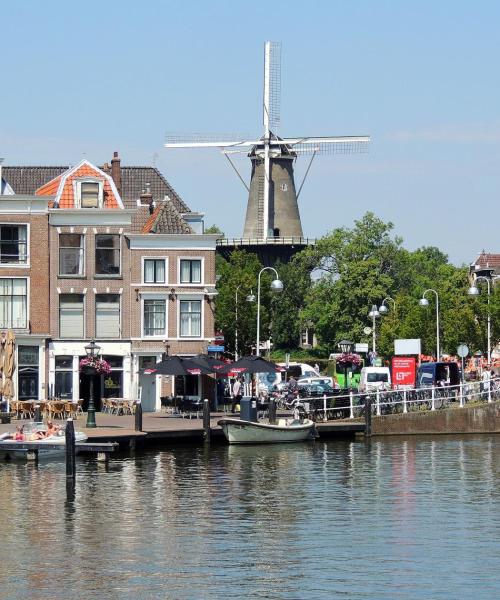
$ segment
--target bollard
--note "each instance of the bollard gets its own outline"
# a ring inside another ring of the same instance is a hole
[[[365,396],[365,437],[371,437],[372,429],[371,425],[372,421],[372,415],[371,410],[372,406],[372,401],[370,396]]]
[[[210,423],[210,407],[208,399],[204,399],[203,404],[203,421],[204,441],[208,443],[210,442],[210,436],[211,432]]]
[[[39,404],[37,404],[35,405],[34,414],[34,421],[38,423],[39,423],[42,421],[41,414],[41,408]]]
[[[349,393],[350,411],[350,419],[353,419],[354,417],[354,410],[353,393],[352,388]]]
[[[464,406],[464,399],[463,388],[463,384],[464,383],[460,382],[459,387],[459,395],[460,407],[463,408]]]
[[[271,398],[269,404],[269,423],[271,424],[275,424],[276,422],[276,402],[274,398]]]
[[[403,413],[407,414],[405,413],[409,412],[407,410],[407,391],[405,390],[403,390]]]
[[[66,455],[66,478],[74,478],[76,474],[76,458],[75,435],[73,419],[69,418],[67,420],[65,432],[65,445]]]
[[[327,401],[326,394],[324,394],[323,399],[323,407],[324,413],[323,420],[325,423],[328,419],[327,414]]]
[[[136,402],[135,415],[135,431],[137,431],[141,432],[142,430],[143,425],[142,420],[142,407],[141,400],[137,400]]]
[[[431,390],[431,410],[434,411],[435,409],[435,390],[434,385]]]
[[[381,412],[380,407],[380,391],[377,387],[376,392],[376,412],[377,416],[380,416]]]

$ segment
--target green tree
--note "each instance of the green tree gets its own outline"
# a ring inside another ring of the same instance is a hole
[[[214,224],[206,228],[205,227],[204,233],[209,234],[220,234],[221,236],[222,237],[226,237],[225,236],[224,232],[216,225]]]

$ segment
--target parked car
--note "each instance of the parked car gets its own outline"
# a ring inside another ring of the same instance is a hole
[[[390,389],[391,385],[391,375],[389,367],[363,367],[361,370],[359,388],[359,392],[368,392],[378,390],[376,389],[383,390]]]
[[[428,363],[422,363],[417,370],[417,386],[422,387],[444,385],[449,386],[447,385],[455,386],[460,384],[460,371],[457,363],[451,362],[430,362]]]
[[[300,377],[298,381],[298,385],[306,384],[304,385],[314,384],[323,385],[327,385],[333,388],[338,387],[334,382],[333,378],[328,376],[324,376],[320,377],[315,376],[313,377]]]
[[[311,383],[301,384],[299,381],[299,396],[304,398],[313,397],[321,397],[325,395],[330,396],[336,395],[339,391],[338,388],[334,388],[326,383],[321,384],[317,383]]]

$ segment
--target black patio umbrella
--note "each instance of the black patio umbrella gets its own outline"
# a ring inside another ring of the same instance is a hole
[[[175,375],[179,376],[186,375],[193,375],[208,374],[212,372],[207,368],[189,359],[182,358],[178,356],[166,356],[161,362],[157,363],[152,367],[145,369],[143,373],[158,375]]]
[[[199,354],[190,358],[191,361],[208,369],[213,373],[219,373],[223,367],[225,367],[227,363],[225,362],[205,354]]]
[[[221,374],[238,373],[238,374],[247,373],[251,374],[258,373],[278,372],[284,370],[272,362],[266,360],[258,356],[251,355],[249,356],[242,357],[237,361],[227,364],[217,372]]]

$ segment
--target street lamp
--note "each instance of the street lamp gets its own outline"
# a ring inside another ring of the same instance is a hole
[[[375,355],[376,351],[376,318],[380,317],[380,313],[377,307],[377,305],[372,305],[372,308],[368,315],[370,317],[372,317],[372,324],[373,342],[372,340],[373,352]]]
[[[434,293],[436,297],[436,361],[439,362],[440,356],[440,333],[439,328],[440,330],[439,323],[439,299],[438,292],[433,289],[428,289],[424,291],[421,299],[419,301],[419,305],[423,307],[429,306],[429,300],[425,297],[428,292]]]
[[[238,360],[238,292],[242,284],[240,284],[236,287],[235,298],[235,360]],[[252,293],[246,296],[247,302],[255,302],[255,297]]]
[[[85,369],[90,378],[89,384],[89,402],[87,410],[87,417],[86,428],[96,428],[94,393],[94,380],[96,372],[96,368],[90,365]],[[92,339],[89,344],[85,346],[85,351],[89,359],[93,362],[99,355],[101,347],[95,343],[94,339]]]
[[[283,291],[283,282],[279,278],[277,271],[272,267],[264,267],[258,274],[257,313],[257,321],[256,344],[256,355],[260,357],[260,295],[261,275],[264,271],[268,270],[272,270],[274,273],[276,278],[272,281],[270,287],[271,291],[278,293]]]
[[[487,354],[487,358],[489,367],[491,368],[491,320],[490,305],[491,285],[491,281],[500,278],[497,276],[489,277],[481,276],[477,276],[475,280],[476,282],[480,280],[486,281],[487,285],[487,343],[488,347]],[[468,290],[468,294],[472,296],[477,296],[481,293],[479,289],[476,285],[472,285]]]
[[[353,350],[354,346],[353,342],[344,339],[339,342],[338,346],[344,355],[350,354]],[[344,388],[349,388],[348,381],[348,369],[347,362],[344,362]]]
[[[389,312],[389,308],[386,303],[386,302],[391,301],[393,304],[393,309],[395,313],[396,311],[396,302],[392,297],[388,296],[382,301],[382,302],[378,309],[380,315],[385,315]]]

